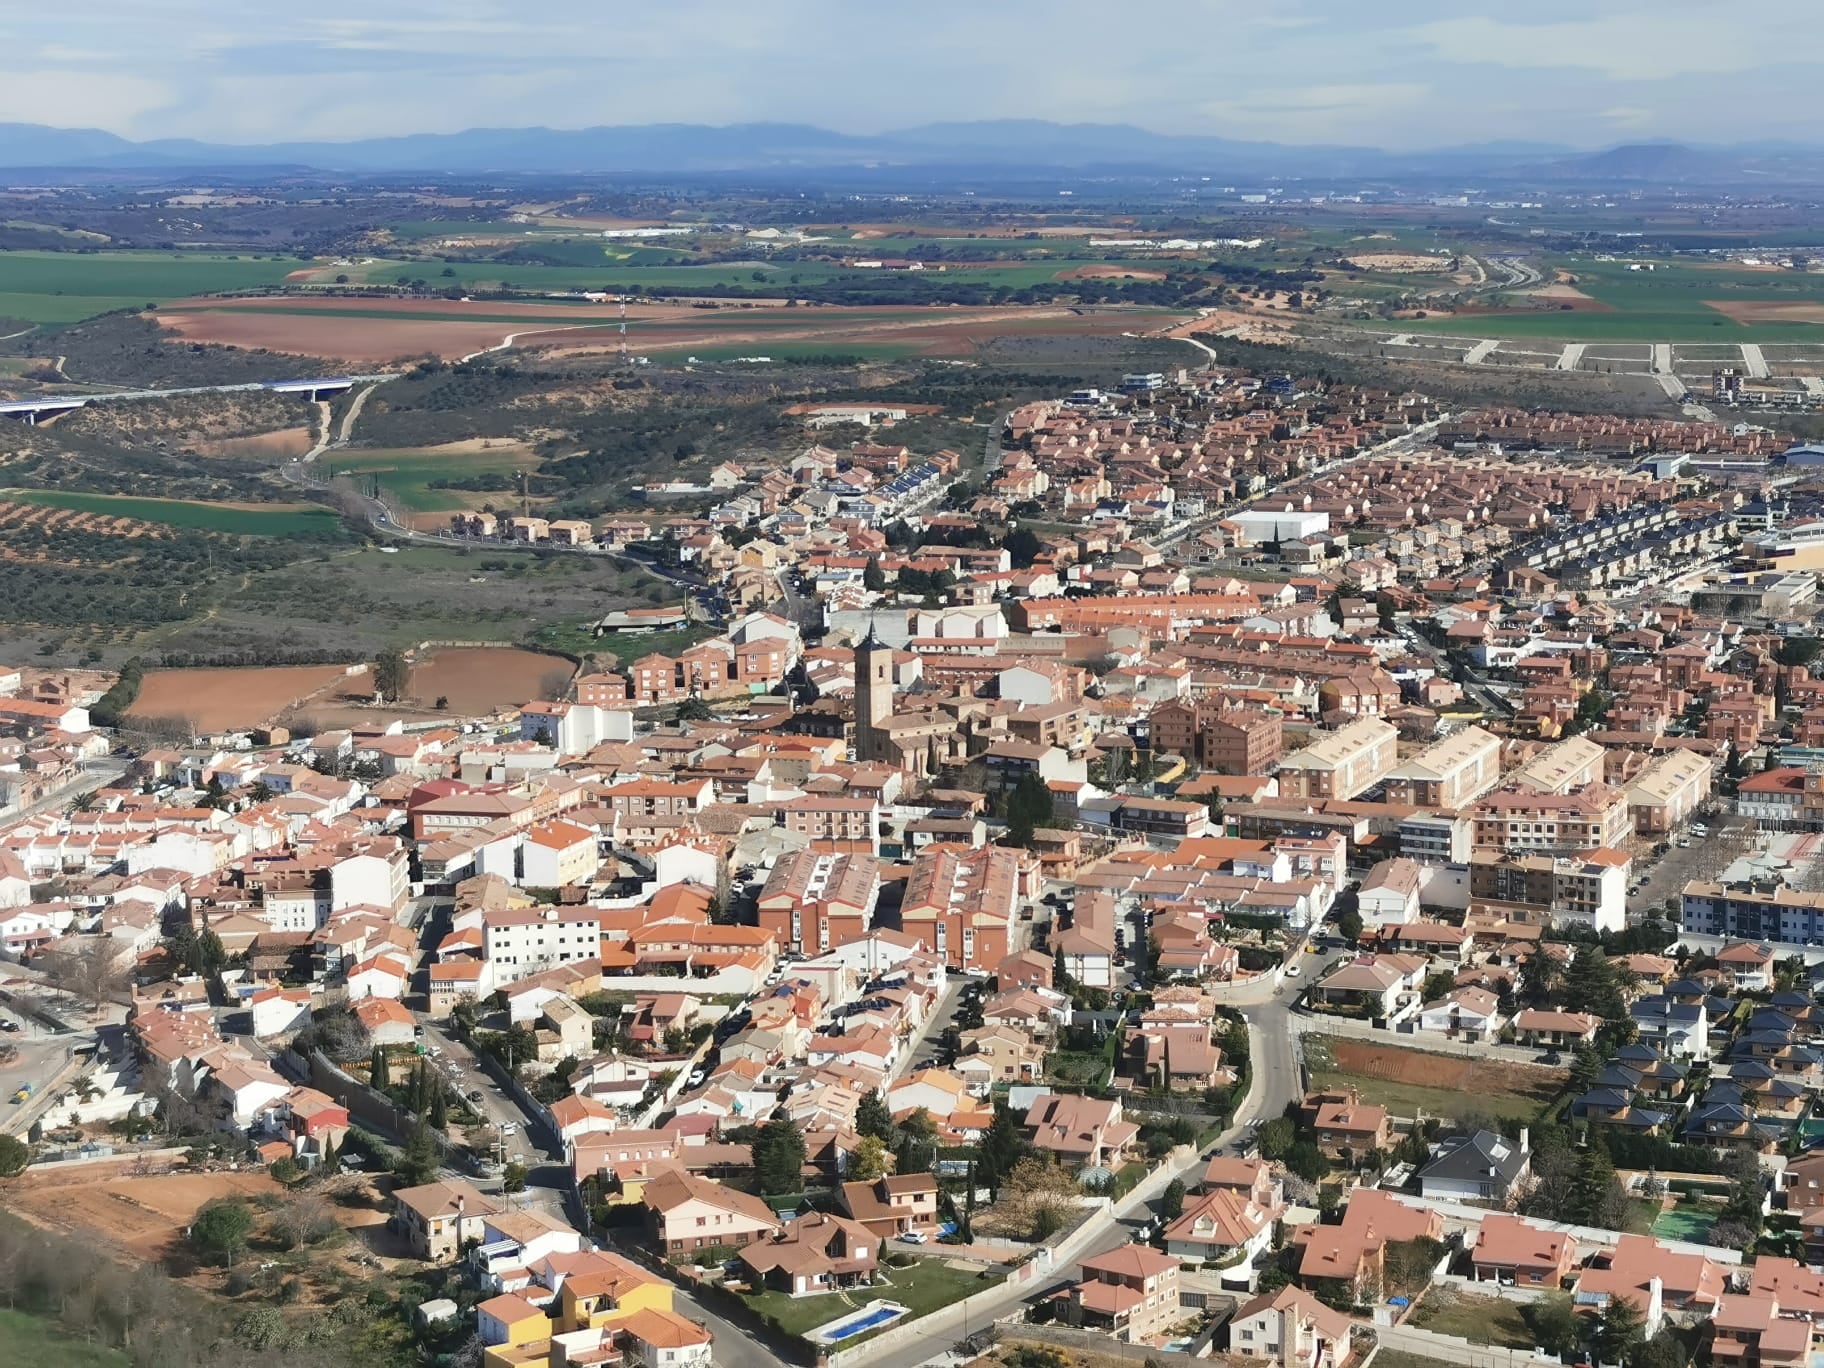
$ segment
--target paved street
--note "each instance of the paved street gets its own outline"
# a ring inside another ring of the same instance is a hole
[[[1244,1010],[1249,1024],[1251,1065],[1253,1076],[1250,1092],[1236,1114],[1237,1123],[1272,1120],[1303,1094],[1299,1056],[1286,995],[1276,995],[1256,1009]]]
[[[959,1307],[939,1311],[921,1322],[925,1333],[909,1341],[892,1344],[871,1356],[859,1345],[856,1355],[871,1368],[914,1368],[944,1354],[957,1339],[1017,1310],[1021,1305],[1076,1282],[1079,1261],[1130,1242],[1149,1214],[1151,1204],[1174,1178],[1190,1181],[1205,1163],[1204,1151],[1186,1148],[1155,1170],[1110,1212],[1098,1214],[1067,1244],[1071,1257],[1059,1261],[1049,1278],[1022,1285],[1002,1287],[969,1312],[967,1327]],[[1218,1147],[1228,1147],[1249,1123],[1277,1116],[1300,1095],[1300,1076],[1286,997],[1277,994],[1256,1006],[1242,1008],[1249,1025],[1253,1076],[1249,1094],[1237,1112],[1236,1125],[1217,1140]],[[736,1368],[760,1368],[759,1363],[742,1362]]]
[[[437,1046],[444,1052],[436,1064],[462,1097],[478,1089],[481,1098],[469,1102],[494,1126],[513,1122],[517,1127],[517,1134],[506,1137],[503,1149],[506,1160],[536,1164],[541,1159],[557,1159],[562,1157],[537,1149],[527,1114],[476,1064],[473,1052],[463,1043],[434,1025],[426,1023],[423,1040],[427,1047]]]
[[[939,1052],[941,1038],[946,1028],[951,1025],[963,992],[969,981],[960,975],[949,975],[944,994],[934,1008],[918,1038],[903,1054],[899,1064],[892,1073],[892,1078],[896,1079],[916,1069],[925,1067],[934,1062]]]

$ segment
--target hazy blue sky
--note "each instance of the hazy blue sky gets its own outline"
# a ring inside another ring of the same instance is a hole
[[[351,137],[484,126],[783,120],[864,133],[943,119],[1022,117],[1133,123],[1166,132],[1412,147],[1515,137],[1592,146],[1653,136],[1708,141],[1818,137],[1812,86],[1824,52],[1818,0],[1762,0],[1740,14],[1714,0],[1467,0],[1184,0],[1158,7],[1085,0],[930,0],[894,7],[861,0],[665,0],[635,7],[620,0],[325,0],[281,7],[272,0],[86,0],[67,6],[0,3],[0,120],[100,127],[132,137],[189,136],[228,141]]]

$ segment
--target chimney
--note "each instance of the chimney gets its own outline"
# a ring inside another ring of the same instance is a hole
[[[1523,1153],[1530,1153],[1530,1127],[1522,1127],[1519,1134],[1518,1141],[1519,1150]]]

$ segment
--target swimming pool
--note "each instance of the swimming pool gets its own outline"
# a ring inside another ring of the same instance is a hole
[[[908,1314],[908,1308],[892,1302],[876,1301],[850,1316],[827,1324],[809,1333],[806,1338],[818,1343],[835,1344],[880,1327]]]

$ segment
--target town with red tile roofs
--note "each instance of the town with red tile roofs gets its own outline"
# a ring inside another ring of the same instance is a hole
[[[210,1290],[293,1285],[325,1306],[369,1278],[412,1280],[420,1333],[479,1368],[962,1365],[998,1341],[1025,1368],[1222,1358],[1294,1368],[1575,1363],[1813,1368],[1824,1338],[1824,684],[1812,622],[1824,556],[1824,481],[1791,435],[1746,424],[1447,407],[1425,395],[1211,363],[1019,404],[989,433],[986,463],[894,444],[890,422],[859,441],[715,467],[692,514],[576,521],[457,513],[439,539],[645,556],[688,600],[611,612],[545,697],[427,720],[378,691],[341,726],[268,725],[149,740],[91,722],[115,682],[105,671],[0,667],[0,1166],[19,1217],[150,1257],[184,1245]]]

